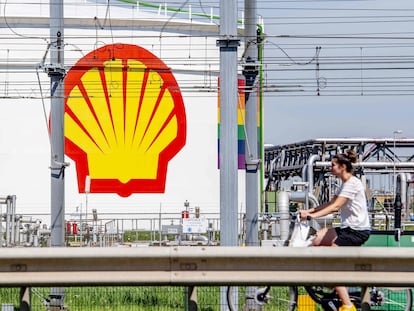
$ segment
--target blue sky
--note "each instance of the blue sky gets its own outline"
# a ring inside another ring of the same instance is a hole
[[[268,35],[265,51],[265,61],[272,67],[268,72],[268,84],[281,84],[280,90],[290,90],[289,85],[296,85],[300,91],[265,94],[264,117],[265,122],[264,137],[266,143],[282,144],[323,137],[392,137],[395,130],[402,129],[401,137],[413,137],[414,63],[414,45],[413,18],[414,3],[409,1],[274,1],[262,1],[258,0],[258,12],[264,16],[265,24],[265,31]],[[321,47],[318,57],[319,71],[315,59],[309,65],[295,65],[295,61],[302,63],[312,60],[317,46]],[[319,75],[319,97],[318,92],[317,76]],[[298,36],[293,39],[286,36]]]
[[[264,142],[271,144],[283,144],[324,137],[368,137],[377,138],[392,137],[395,130],[402,130],[400,137],[413,137],[412,123],[414,91],[414,31],[414,2],[407,0],[384,1],[377,0],[257,0],[257,11],[264,19],[266,37],[264,62],[265,84],[270,92],[265,92],[264,101]],[[194,12],[201,11],[209,14],[211,5],[218,9],[220,0],[195,0],[185,1],[169,0],[160,2],[176,8],[192,4]],[[243,11],[244,1],[239,1],[238,11]]]

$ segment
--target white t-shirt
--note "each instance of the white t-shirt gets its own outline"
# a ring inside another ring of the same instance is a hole
[[[340,186],[336,193],[337,196],[347,198],[348,200],[345,206],[340,209],[341,221],[341,228],[349,227],[355,230],[369,230],[371,229],[367,205],[365,191],[361,181],[357,177],[353,176],[351,178]]]

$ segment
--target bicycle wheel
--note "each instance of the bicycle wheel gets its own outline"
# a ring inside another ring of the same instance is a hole
[[[253,292],[246,290],[249,287],[239,287],[229,286],[226,291],[227,305],[230,311],[238,311],[248,310],[253,306],[251,304],[262,305],[264,310],[294,311],[296,309],[298,292],[296,287],[269,287],[269,286],[258,288]],[[235,296],[239,296],[238,303],[235,302]],[[238,289],[238,295],[235,295],[236,289]]]
[[[412,290],[409,288],[379,287],[381,288],[374,288],[371,292],[371,310],[392,311],[411,311],[412,307]]]

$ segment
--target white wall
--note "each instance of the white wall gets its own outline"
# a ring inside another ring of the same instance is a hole
[[[141,30],[137,27],[130,28],[126,27],[98,29],[94,27],[65,28],[65,64],[68,68],[84,55],[98,47],[116,42],[137,44],[147,49],[159,57],[171,68],[182,91],[187,117],[187,137],[186,146],[169,162],[165,194],[134,194],[126,198],[122,198],[114,194],[89,194],[88,199],[89,209],[96,208],[99,213],[158,212],[161,204],[163,212],[180,212],[183,208],[183,201],[188,200],[192,206],[200,206],[202,212],[219,212],[219,172],[217,167],[217,75],[219,60],[219,51],[216,45],[217,35],[190,31],[171,32],[167,26],[160,37],[160,29],[151,29]],[[39,72],[40,84],[35,69],[47,50],[49,30],[46,26],[38,27],[19,27],[13,24],[0,29],[0,40],[0,195],[16,194],[17,198],[17,213],[50,213],[50,149],[43,105],[48,116],[50,107],[49,90],[49,78],[40,68]],[[71,164],[66,170],[66,213],[72,213],[77,206],[85,205],[85,194],[78,194],[74,162],[67,158]],[[6,14],[27,16],[32,17],[43,15],[48,16],[47,2],[34,1],[34,7],[29,5],[19,11],[15,5],[6,8]],[[75,14],[82,13],[88,23],[98,14],[105,15],[101,7],[90,10],[79,10],[87,1],[78,1],[78,7],[71,2],[67,10]],[[139,18],[135,10],[123,7],[112,11],[121,16]],[[239,206],[244,206],[244,172],[241,171],[239,181]],[[20,68],[25,65],[24,71]]]

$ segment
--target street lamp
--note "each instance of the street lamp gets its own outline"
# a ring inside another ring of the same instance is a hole
[[[87,235],[86,231],[88,230],[88,195],[90,192],[90,188],[91,180],[89,175],[88,174],[85,178],[85,210],[86,208],[85,215],[85,242],[89,243],[89,241],[87,241]],[[83,228],[82,223],[80,225],[81,227],[81,231]]]
[[[185,210],[188,211],[189,209],[190,204],[187,199],[184,203]]]
[[[396,160],[396,135],[398,134],[402,134],[402,130],[394,130],[393,133],[393,198],[395,198],[396,192],[396,166],[395,162]]]

